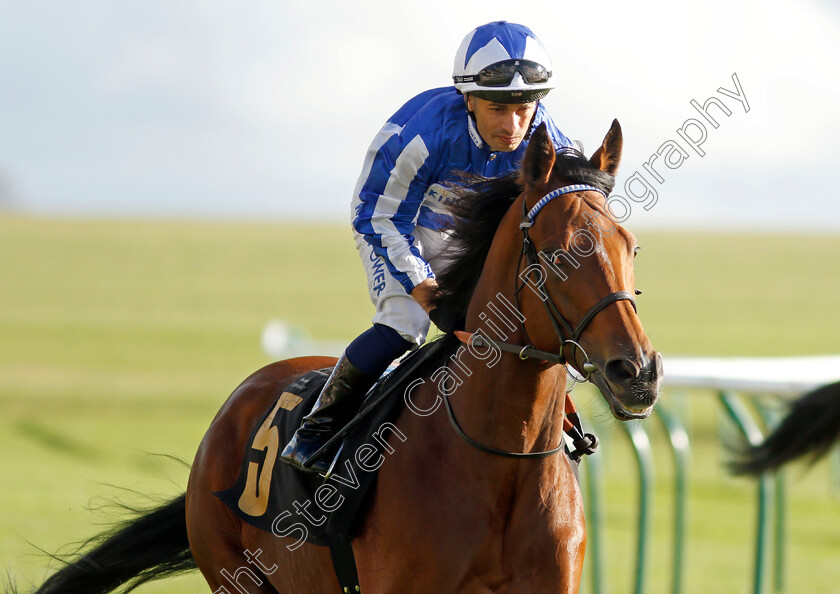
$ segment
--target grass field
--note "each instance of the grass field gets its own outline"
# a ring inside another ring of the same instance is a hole
[[[227,394],[248,374],[269,361],[258,346],[261,330],[269,318],[291,319],[319,339],[348,340],[368,325],[371,311],[348,228],[268,224],[55,220],[0,216],[0,478],[0,557],[22,587],[46,576],[48,561],[37,547],[51,551],[94,534],[112,517],[107,510],[87,510],[115,497],[132,497],[128,490],[164,497],[183,491],[188,471],[166,455],[190,462],[202,434]],[[840,353],[840,276],[835,272],[840,253],[840,236],[662,233],[638,233],[643,249],[637,260],[640,315],[655,346],[666,354],[783,355]],[[714,401],[700,392],[681,400],[666,394],[666,401],[684,411],[691,433],[693,451],[688,592],[746,592],[750,584],[755,485],[723,473]],[[802,466],[790,470],[789,593],[840,591],[840,500],[831,492],[826,463],[805,474]],[[630,591],[635,497],[634,464],[619,427],[605,419],[600,432],[607,475],[609,583],[613,592]],[[664,536],[654,546],[650,592],[665,592],[670,545]],[[196,575],[141,588],[142,592],[206,592],[201,579]],[[658,477],[655,516],[656,532],[665,535],[669,501],[668,471]]]

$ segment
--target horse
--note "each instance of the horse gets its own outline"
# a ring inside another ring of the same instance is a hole
[[[648,340],[636,311],[633,263],[638,247],[635,237],[614,220],[606,203],[620,162],[623,141],[620,125],[614,120],[600,147],[589,159],[573,149],[556,151],[543,124],[533,132],[519,171],[498,179],[468,178],[452,187],[457,194],[447,267],[437,279],[441,289],[434,306],[465,323],[458,349],[446,352],[447,380],[434,381],[434,373],[414,382],[395,425],[406,441],[397,441],[381,466],[370,501],[352,545],[361,591],[370,594],[390,592],[578,592],[586,543],[583,506],[572,460],[562,452],[568,366],[598,387],[617,420],[642,419],[652,412],[662,380],[661,357]],[[335,364],[332,358],[303,357],[273,363],[249,376],[227,399],[207,430],[192,465],[186,493],[105,536],[99,546],[50,577],[38,592],[67,592],[80,583],[84,592],[104,592],[197,567],[213,592],[340,592],[329,549],[264,532],[242,521],[213,494],[235,482],[247,447],[260,448],[266,453],[258,481],[265,489],[280,445],[275,431],[258,431],[259,439],[249,440],[259,420],[277,399],[277,386],[287,386],[307,372]]]
[[[783,465],[800,458],[811,455],[811,465],[829,452],[833,444],[840,439],[840,381],[819,387],[801,396],[791,403],[788,413],[769,435],[759,444],[752,446],[746,443],[732,444],[734,458],[730,465],[731,470],[736,474],[757,476],[780,469]]]

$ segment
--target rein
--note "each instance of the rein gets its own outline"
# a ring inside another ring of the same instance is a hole
[[[594,453],[598,445],[598,439],[594,434],[584,432],[580,419],[569,392],[566,392],[564,408],[565,412],[563,431],[572,438],[575,449],[569,452],[569,457],[577,463],[582,456]],[[565,364],[562,356],[528,346],[522,347],[494,340],[477,333],[471,333],[463,331],[454,331],[455,335],[462,343],[480,348],[490,345],[502,351],[517,354],[521,360],[533,358],[545,361],[554,364]],[[540,458],[550,456],[560,452],[564,449],[564,442],[552,449],[538,452],[512,452],[495,448],[482,444],[469,436],[464,432],[454,415],[448,394],[444,394],[443,399],[450,422],[457,434],[466,442],[484,452],[504,457],[519,458]]]
[[[583,374],[581,380],[571,377],[577,382],[590,381],[591,374],[599,371],[579,342],[580,336],[592,320],[610,304],[625,300],[630,302],[636,312],[636,301],[629,291],[617,291],[606,296],[593,305],[584,315],[577,325],[573,326],[562,315],[549,295],[542,299],[561,346],[558,354],[537,349],[531,344],[521,346],[494,340],[480,334],[458,331],[453,332],[461,342],[481,348],[491,345],[501,351],[517,354],[521,360],[532,358],[555,364],[569,365],[562,350],[568,345],[575,347],[583,354],[583,361],[580,367]],[[529,210],[523,200],[523,217],[519,225],[523,235],[522,251],[517,265],[516,278],[519,278],[519,268],[523,259],[527,261],[529,270],[535,263],[539,266],[537,250],[528,233],[540,211],[552,200],[561,195],[585,191],[595,191],[607,197],[601,189],[585,184],[575,184],[560,187],[545,195]],[[568,391],[565,400],[564,431],[572,437],[575,450],[568,455],[577,462],[583,456],[594,452],[598,444],[597,437],[590,433],[585,433]],[[512,452],[485,445],[468,436],[460,426],[454,414],[448,395],[444,395],[444,401],[450,422],[456,432],[464,441],[480,450],[493,455],[514,458],[544,458],[558,453],[566,447],[563,441],[553,449],[536,452]],[[517,310],[519,308],[519,293],[525,286],[524,282],[514,290]],[[527,338],[527,331],[522,321],[522,329]]]

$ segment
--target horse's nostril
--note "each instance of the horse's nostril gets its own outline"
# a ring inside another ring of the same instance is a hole
[[[628,359],[618,357],[609,360],[605,366],[605,374],[608,380],[614,383],[620,383],[632,380],[638,377],[640,372],[640,368],[635,363]]]
[[[663,374],[662,367],[662,358],[659,352],[655,352],[653,358],[647,359],[647,363],[640,370],[639,375],[639,379],[646,382],[656,382],[660,380]]]

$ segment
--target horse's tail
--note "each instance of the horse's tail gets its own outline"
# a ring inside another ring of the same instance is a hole
[[[840,382],[824,386],[806,394],[792,403],[788,414],[771,434],[762,443],[755,446],[742,446],[736,453],[736,459],[729,465],[735,474],[759,475],[764,472],[777,469],[784,464],[792,460],[808,454],[812,454],[812,463],[827,453],[834,442],[840,439]]]
[[[170,576],[197,568],[190,551],[186,528],[185,495],[181,496],[155,509],[138,512],[139,516],[127,520],[86,542],[82,547],[89,549],[74,560],[64,561],[66,566],[46,580],[34,594],[93,594],[110,592],[122,585],[127,592],[146,582]]]

